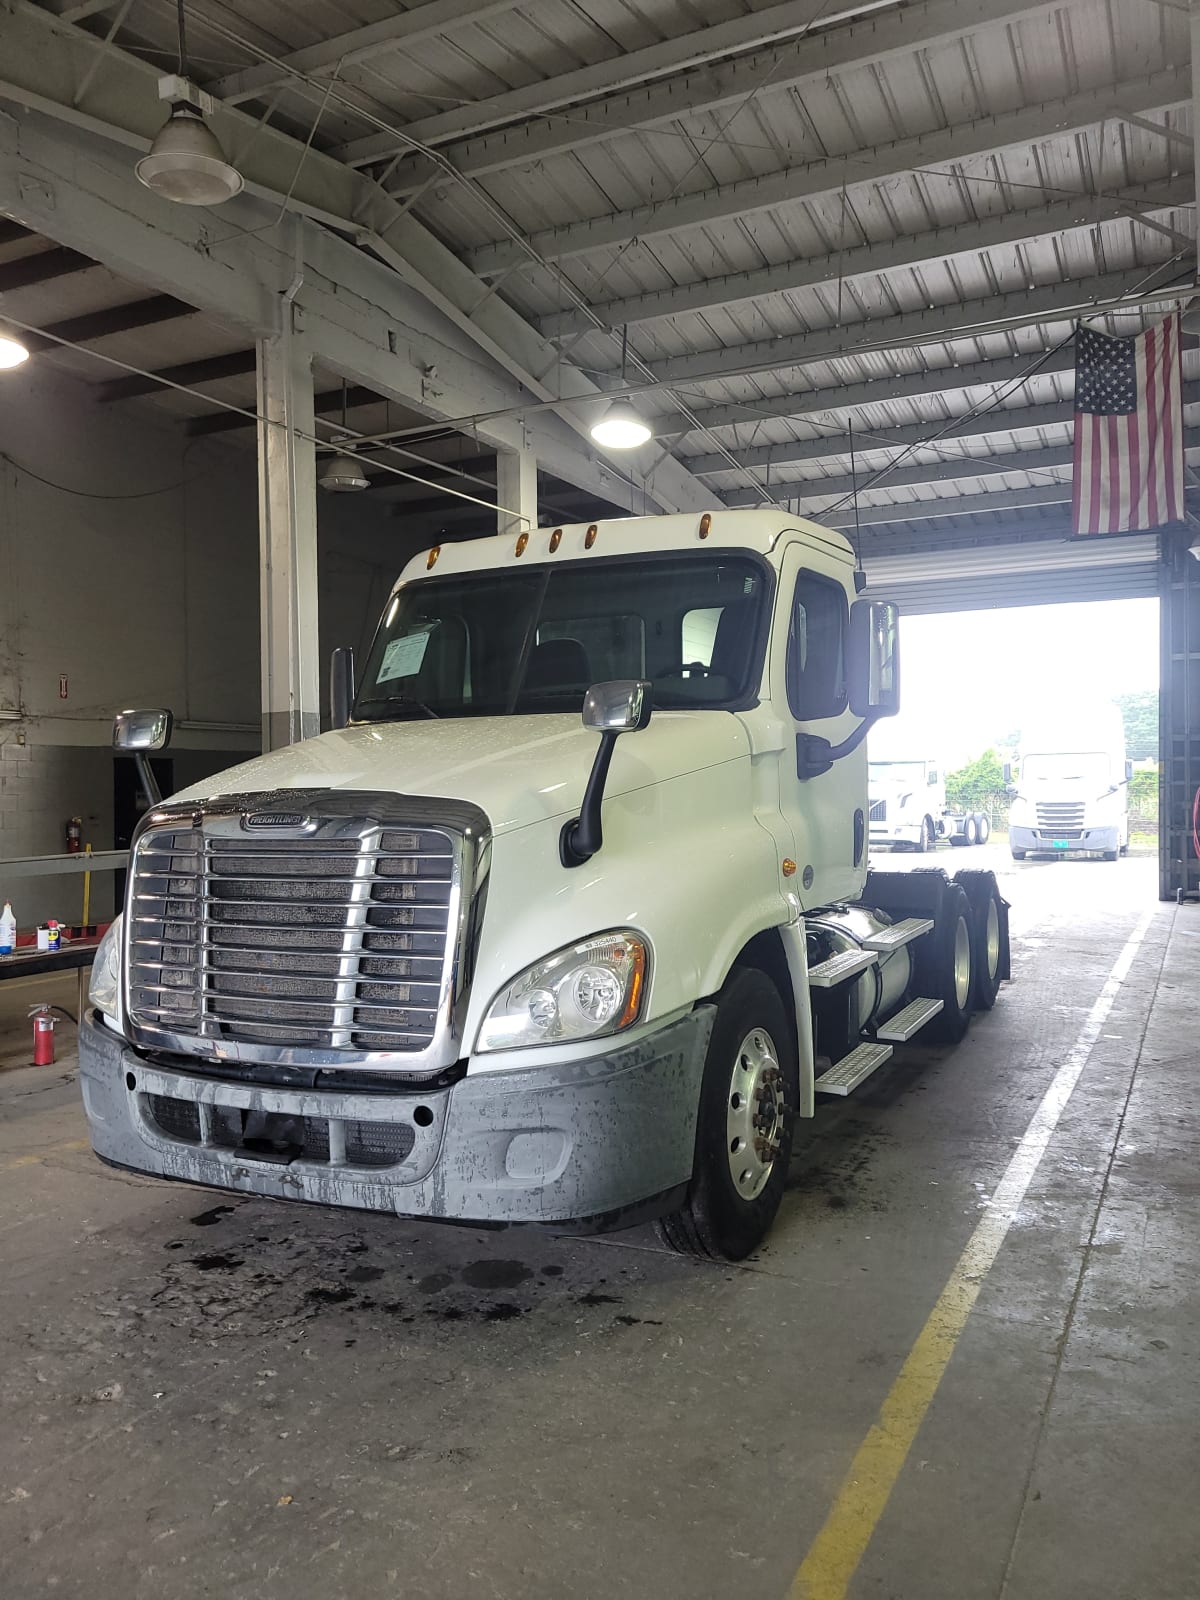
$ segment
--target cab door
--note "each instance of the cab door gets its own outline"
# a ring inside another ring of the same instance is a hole
[[[806,908],[859,897],[865,877],[867,849],[867,757],[865,741],[820,773],[804,761],[800,742],[806,735],[836,745],[847,738],[859,722],[849,710],[849,610],[853,592],[853,565],[842,553],[799,542],[791,544],[782,565],[775,636],[786,639],[786,649],[772,652],[773,698],[778,707],[786,709],[792,738],[780,757],[780,805],[795,840],[797,868],[795,882],[801,905]]]

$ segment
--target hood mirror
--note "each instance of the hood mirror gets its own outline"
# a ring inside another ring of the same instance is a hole
[[[644,728],[651,718],[651,683],[634,680],[617,680],[594,685],[587,692],[583,705],[582,718],[584,727],[602,734],[638,731]]]
[[[152,770],[148,755],[164,750],[169,745],[173,730],[173,714],[168,708],[130,709],[115,714],[111,741],[115,751],[133,754],[139,779],[147,804],[151,807],[161,804],[163,798]]]
[[[582,865],[601,849],[603,841],[601,812],[607,776],[617,739],[621,734],[643,730],[650,721],[652,706],[652,683],[639,680],[614,680],[593,685],[585,696],[582,715],[584,728],[601,733],[601,738],[587,783],[579,818],[564,824],[560,834],[559,849],[562,865],[569,868]]]

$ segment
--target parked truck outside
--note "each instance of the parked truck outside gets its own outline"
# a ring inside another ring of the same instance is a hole
[[[876,757],[872,752],[868,766],[869,830],[872,847],[889,847],[929,852],[942,839],[957,847],[985,844],[990,836],[990,820],[985,813],[962,813],[947,807],[944,766],[940,761],[927,757]]]
[[[895,607],[861,598],[853,553],[842,535],[777,511],[733,511],[574,526],[433,548],[408,562],[390,598],[350,706],[346,657],[339,657],[333,731],[248,762],[151,807],[133,841],[125,912],[99,952],[79,1043],[83,1097],[96,1154],[117,1166],[226,1190],[455,1221],[606,1228],[652,1217],[673,1248],[738,1259],[760,1243],[780,1206],[797,1119],[813,1116],[817,1094],[847,1095],[915,1034],[954,1042],[1008,974],[1007,909],[991,872],[868,872],[866,731],[898,706],[899,638]],[[169,737],[169,713],[120,715],[113,740],[141,763]]]
[[[1110,862],[1127,852],[1129,840],[1128,784],[1133,775],[1132,763],[1127,759],[1122,715],[1115,703],[1092,708],[1076,707],[1060,721],[1022,733],[1019,778],[1011,789],[1009,840],[1013,859],[1019,861],[1031,854],[1049,854],[1060,857],[1098,856]]]

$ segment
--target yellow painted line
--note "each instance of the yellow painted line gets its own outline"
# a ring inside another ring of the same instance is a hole
[[[12,1171],[43,1163],[51,1156],[89,1149],[91,1142],[87,1139],[76,1139],[47,1147],[39,1152],[23,1155],[0,1165],[0,1172]]]
[[[1078,1081],[1156,911],[1145,911],[1121,952],[1066,1059],[1053,1078],[994,1193],[988,1211],[973,1232],[881,1408],[877,1420],[859,1448],[824,1523],[794,1579],[787,1600],[842,1600],[874,1533],[986,1277],[1008,1233],[1064,1109]]]

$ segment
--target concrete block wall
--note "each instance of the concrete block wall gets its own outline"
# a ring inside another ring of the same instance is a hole
[[[177,719],[172,751],[179,787],[257,752],[260,720],[258,497],[254,439],[249,431],[234,442],[190,440],[179,421],[151,403],[102,405],[92,386],[40,359],[0,376],[0,859],[61,851],[66,819],[78,814],[95,849],[113,846],[113,760],[110,733],[113,710],[132,704],[169,705]],[[318,558],[322,701],[327,718],[327,653],[337,644],[367,648],[389,588],[416,543],[374,495],[318,497]],[[18,880],[7,892],[0,868],[0,896],[10,891],[21,925],[79,915],[81,880],[75,876]],[[111,915],[111,875],[93,879],[94,916]]]

